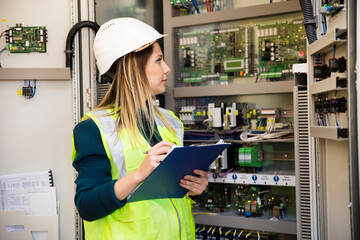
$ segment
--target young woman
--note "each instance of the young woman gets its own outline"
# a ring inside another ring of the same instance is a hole
[[[113,76],[113,81],[109,91],[97,108],[86,115],[83,120],[74,128],[73,137],[74,144],[73,159],[73,166],[77,171],[75,203],[80,214],[84,221],[86,240],[147,239],[160,240],[195,239],[194,220],[191,213],[192,200],[188,197],[173,199],[158,199],[133,202],[127,202],[135,188],[145,180],[164,158],[173,144],[183,145],[183,126],[179,119],[170,111],[154,106],[153,101],[156,95],[164,92],[168,74],[172,71],[164,61],[162,52],[156,40],[164,36],[148,25],[133,18],[117,18],[109,21],[101,26],[95,38],[94,45],[94,51],[100,73]],[[178,183],[183,187],[189,190],[189,195],[197,195],[202,193],[208,184],[206,172],[194,169],[195,176],[186,176]]]

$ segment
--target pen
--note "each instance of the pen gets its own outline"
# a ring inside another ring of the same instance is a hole
[[[148,151],[144,151],[146,152],[143,152],[143,154],[148,154]],[[174,145],[178,145],[174,142],[173,141]]]

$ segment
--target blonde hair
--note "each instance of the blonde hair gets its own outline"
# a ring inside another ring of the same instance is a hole
[[[102,109],[111,109],[110,115],[114,115],[117,116],[116,129],[118,133],[117,137],[117,141],[122,130],[126,128],[130,136],[135,136],[130,139],[132,147],[140,144],[139,133],[145,131],[145,123],[148,122],[150,131],[150,140],[155,133],[155,115],[159,117],[160,119],[170,131],[174,133],[177,132],[168,123],[158,109],[154,106],[153,101],[156,98],[151,89],[146,75],[145,68],[147,62],[153,51],[153,45],[152,45],[139,52],[132,52],[118,59],[113,65],[111,69],[116,68],[116,70],[112,85],[107,93],[95,110]]]

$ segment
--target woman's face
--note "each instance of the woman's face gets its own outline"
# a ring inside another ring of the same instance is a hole
[[[167,81],[167,74],[171,72],[171,70],[168,66],[164,61],[163,58],[163,54],[160,47],[158,43],[154,43],[153,50],[153,51],[147,62],[145,69],[145,72],[148,79],[149,83],[151,89],[155,95],[163,93],[166,91],[165,85]]]

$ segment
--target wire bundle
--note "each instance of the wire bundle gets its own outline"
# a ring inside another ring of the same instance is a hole
[[[251,142],[264,140],[278,138],[289,134],[293,134],[293,129],[291,129],[289,130],[277,132],[266,131],[265,133],[253,133],[246,131],[240,134],[240,139],[245,142]],[[252,136],[253,137],[248,137],[248,136]]]

